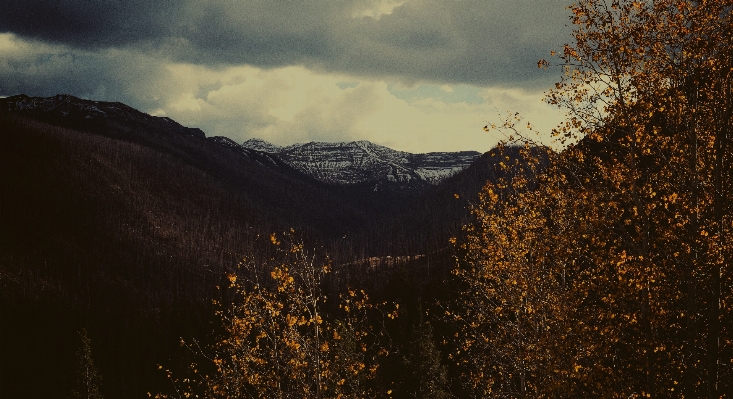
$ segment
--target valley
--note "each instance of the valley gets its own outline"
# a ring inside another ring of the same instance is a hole
[[[68,374],[52,372],[73,357],[67,343],[82,325],[92,332],[108,389],[122,397],[139,396],[141,387],[165,389],[166,380],[151,365],[182,360],[177,343],[180,336],[211,337],[214,311],[209,301],[222,295],[216,288],[244,256],[264,260],[274,255],[267,238],[271,233],[295,231],[300,240],[333,260],[333,291],[355,283],[384,298],[395,296],[390,287],[394,278],[407,278],[413,290],[439,289],[452,266],[449,239],[469,217],[468,205],[492,173],[492,156],[475,153],[406,154],[365,142],[332,144],[314,143],[274,151],[275,146],[240,145],[222,137],[207,137],[200,130],[184,127],[169,119],[152,117],[120,104],[84,100],[68,96],[37,98],[21,96],[0,99],[0,164],[4,177],[0,185],[0,274],[2,290],[3,338],[17,343],[14,347],[27,352],[3,352],[3,375],[22,381],[28,367],[53,376],[53,383],[35,394],[48,395],[69,383]],[[117,351],[122,348],[151,348],[144,353]],[[42,341],[28,330],[50,335],[56,338]],[[43,364],[32,363],[38,356],[47,359]],[[426,180],[426,170],[438,171]]]

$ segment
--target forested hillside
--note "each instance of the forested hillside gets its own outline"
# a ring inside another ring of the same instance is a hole
[[[202,320],[210,318],[210,299],[223,273],[239,260],[244,248],[252,246],[258,236],[249,226],[259,222],[260,227],[268,226],[266,209],[257,210],[245,196],[235,196],[214,177],[172,155],[140,145],[27,120],[2,117],[2,230],[3,338],[13,345],[3,345],[3,383],[22,390],[30,389],[30,396],[51,396],[67,388],[74,368],[64,367],[73,357],[76,330],[86,326],[98,352],[97,361],[105,376],[105,385],[122,397],[139,396],[144,381],[150,381],[154,369],[144,366],[172,349],[180,332],[204,327]],[[29,370],[47,374],[51,383],[33,385]],[[228,158],[226,150],[216,154]]]
[[[453,357],[465,370],[464,385],[478,397],[728,397],[733,390],[733,329],[733,275],[730,266],[733,192],[730,144],[733,106],[731,2],[580,2],[572,7],[576,42],[559,54],[559,65],[568,72],[546,99],[569,110],[569,120],[555,132],[557,136],[581,140],[559,154],[551,154],[549,168],[534,178],[488,184],[459,248],[465,251],[456,272],[463,282],[463,298],[450,316],[461,329]],[[512,130],[515,122],[509,121],[498,129]],[[540,60],[540,67],[553,65]],[[507,165],[522,170],[528,166]]]

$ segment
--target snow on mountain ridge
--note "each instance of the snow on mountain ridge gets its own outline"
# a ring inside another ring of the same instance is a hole
[[[317,179],[328,183],[345,184],[385,181],[402,184],[426,184],[434,185],[466,168],[479,157],[480,153],[471,151],[457,152],[438,152],[422,154],[413,154],[378,145],[365,140],[350,142],[312,142],[281,147],[272,144],[260,139],[251,139],[243,143],[243,147],[272,153],[293,167]]]
[[[399,151],[363,140],[359,141],[330,143],[324,142],[313,142],[282,147],[260,139],[249,139],[241,145],[225,137],[207,137],[200,129],[186,127],[167,117],[153,116],[118,102],[93,101],[66,95],[58,95],[51,97],[32,97],[25,95],[17,95],[0,99],[0,113],[9,112],[27,116],[40,118],[45,121],[84,130],[97,131],[106,129],[110,126],[125,126],[132,136],[142,139],[146,135],[185,135],[207,140],[254,159],[263,164],[293,168],[322,182],[348,185],[365,183],[377,189],[399,189],[423,187],[435,184],[467,167],[481,155],[477,152],[468,152],[415,154]]]
[[[261,139],[256,138],[252,138],[242,143],[243,147],[267,153],[276,154],[282,151],[283,147],[276,145]]]

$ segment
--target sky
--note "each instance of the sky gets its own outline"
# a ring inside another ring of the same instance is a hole
[[[209,136],[226,136],[240,143],[254,137],[282,145],[315,141],[344,141],[367,140],[399,150],[413,152],[474,150],[487,151],[504,137],[498,132],[481,130],[486,124],[497,123],[509,112],[518,112],[545,136],[561,121],[564,113],[542,102],[543,93],[560,79],[560,69],[537,69],[537,61],[571,40],[566,0],[210,0],[166,1],[132,0],[0,0],[0,96],[69,94],[86,99],[121,102],[152,115],[167,116],[186,126],[199,127]]]

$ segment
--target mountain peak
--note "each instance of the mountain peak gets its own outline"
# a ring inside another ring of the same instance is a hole
[[[267,153],[276,154],[282,151],[283,147],[279,146],[258,138],[250,138],[241,145],[246,148],[263,152]]]

